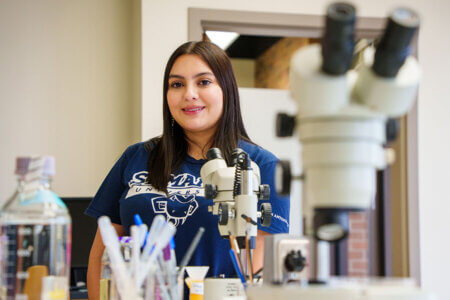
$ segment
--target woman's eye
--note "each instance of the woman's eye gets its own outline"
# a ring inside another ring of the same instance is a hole
[[[201,80],[199,83],[199,85],[204,86],[206,86],[212,83],[210,80]]]
[[[182,83],[180,82],[172,82],[170,85],[171,88],[178,88],[182,86]]]

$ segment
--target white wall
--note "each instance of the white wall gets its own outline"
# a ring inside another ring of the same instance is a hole
[[[450,168],[450,140],[446,135],[450,128],[450,120],[448,116],[450,87],[446,70],[450,69],[450,41],[448,33],[450,26],[450,1],[442,0],[417,0],[401,1],[389,0],[369,1],[351,1],[357,5],[359,16],[384,17],[391,8],[402,4],[414,8],[421,14],[423,21],[419,41],[419,58],[423,68],[424,77],[419,92],[419,111],[418,115],[419,131],[419,183],[421,254],[422,283],[424,287],[438,292],[441,299],[450,299],[450,291],[447,287],[447,271],[450,267],[450,240],[446,238],[450,226],[448,193],[447,172]],[[142,0],[142,31],[143,73],[142,134],[143,140],[161,133],[162,115],[162,76],[165,63],[173,50],[187,39],[187,7],[198,7],[224,9],[235,9],[251,11],[296,13],[307,14],[322,14],[328,1],[322,0],[310,1],[288,0],[275,1],[271,0],[251,0],[247,1],[235,0],[222,1],[198,0]]]
[[[300,144],[296,136],[280,138],[276,136],[275,124],[278,113],[286,113],[291,114],[297,110],[297,103],[292,99],[288,90],[255,88],[239,88],[243,119],[247,132],[254,142],[275,154],[281,160],[287,160],[290,162],[292,175],[300,175],[302,171],[301,158],[300,160],[301,149]],[[295,235],[299,235],[303,232],[301,199],[302,195],[302,186],[300,180],[292,181],[290,196],[290,212],[289,233]],[[258,109],[263,107],[265,111]],[[260,121],[263,116],[264,122]]]
[[[140,138],[140,132],[132,129],[133,98],[132,85],[133,75],[132,62],[133,45],[132,2],[103,0],[57,0],[25,1],[7,0],[0,3],[0,204],[13,192],[16,184],[14,174],[14,160],[17,155],[36,154],[48,154],[56,156],[56,176],[54,182],[54,190],[62,196],[93,196],[103,178],[127,145]]]

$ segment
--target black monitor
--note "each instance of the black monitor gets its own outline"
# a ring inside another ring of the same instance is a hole
[[[63,197],[62,199],[66,205],[72,218],[72,240],[71,263],[71,290],[77,289],[77,287],[83,288],[83,283],[86,283],[86,278],[89,255],[92,244],[97,228],[97,220],[84,214],[84,212],[93,198],[87,198]],[[82,293],[81,298],[86,298],[86,293]],[[73,299],[80,298],[78,297],[70,297]]]
[[[97,222],[95,219],[84,214],[84,212],[93,198],[62,198],[68,209],[72,220],[72,250],[71,263],[72,267],[87,267],[90,249],[97,229]]]

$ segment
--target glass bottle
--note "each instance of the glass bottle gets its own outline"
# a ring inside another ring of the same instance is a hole
[[[24,300],[69,299],[69,284],[71,245],[71,218],[65,205],[62,201],[50,188],[50,182],[54,175],[54,157],[21,157],[16,160],[16,174],[18,178],[18,186],[14,194],[6,203],[0,212],[0,238],[1,244],[0,277],[0,300]]]

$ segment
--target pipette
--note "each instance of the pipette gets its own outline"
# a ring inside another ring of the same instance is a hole
[[[139,214],[135,214],[134,217],[135,226],[136,224],[139,228],[139,243],[143,248],[145,245],[145,244],[148,234],[148,226],[145,224],[143,222]]]
[[[120,294],[122,299],[133,299],[137,298],[135,287],[132,283],[131,279],[128,275],[126,266],[122,256],[120,252],[120,245],[118,240],[118,236],[108,217],[103,216],[98,219],[98,223],[102,238],[104,244],[108,252],[111,262],[111,269],[113,270],[116,281],[118,291]]]
[[[173,238],[170,243],[164,248],[163,253],[165,272],[167,276],[167,280],[169,287],[170,293],[173,299],[178,299],[178,298],[177,285],[176,287],[177,282],[176,277],[177,277],[176,270],[176,261],[175,256],[174,258],[175,253],[172,249],[174,246]]]
[[[165,218],[161,215],[157,215],[153,220],[153,221],[148,234],[146,238],[145,244],[142,255],[142,261],[147,260],[152,251],[152,246],[155,242],[156,238],[166,222]]]
[[[146,260],[142,259],[144,263],[141,270],[136,278],[138,286],[141,286],[146,276],[150,270],[152,265],[154,264],[157,257],[165,246],[169,243],[171,238],[173,237],[176,231],[176,227],[170,222],[166,222],[161,232],[158,236],[155,243],[150,244],[147,239],[147,243],[146,247],[149,247],[150,254]],[[152,233],[152,228],[150,231],[149,239]]]
[[[205,230],[203,227],[200,227],[191,243],[182,260],[180,263],[179,268],[179,276],[180,274],[182,275],[184,271],[183,269],[184,269],[189,262],[201,238]]]
[[[138,267],[140,263],[140,236],[139,227],[135,225],[134,225],[130,228],[132,239],[131,243],[132,247],[131,252],[132,250],[131,261],[131,269],[132,273],[135,277],[138,272]],[[137,289],[139,289],[139,286],[136,286]]]

